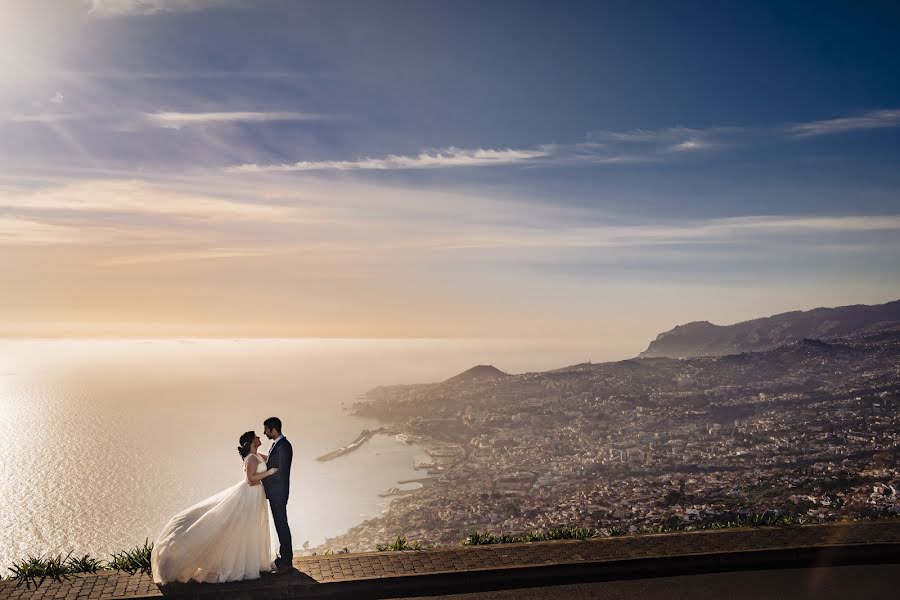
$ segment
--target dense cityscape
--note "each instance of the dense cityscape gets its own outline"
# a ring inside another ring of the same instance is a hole
[[[700,524],[726,515],[759,514],[795,515],[818,521],[900,512],[900,326],[895,322],[868,327],[851,335],[822,340],[805,339],[769,350],[716,357],[642,358],[599,364],[581,364],[547,372],[508,375],[491,366],[479,366],[441,383],[378,387],[353,406],[357,414],[381,419],[399,439],[425,445],[429,458],[418,465],[423,471],[420,490],[397,494],[386,513],[326,542],[318,549],[368,550],[399,535],[430,545],[457,544],[472,531],[517,532],[575,525],[636,531],[662,525]]]

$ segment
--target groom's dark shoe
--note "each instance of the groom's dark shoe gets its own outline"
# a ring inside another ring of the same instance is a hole
[[[294,572],[296,570],[291,562],[284,563],[278,564],[277,563],[275,572],[279,574],[286,574]]]

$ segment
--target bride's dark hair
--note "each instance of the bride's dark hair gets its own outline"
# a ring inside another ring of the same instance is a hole
[[[240,436],[239,441],[240,444],[237,449],[242,458],[246,458],[250,454],[253,440],[255,439],[256,435],[254,431],[248,431]]]

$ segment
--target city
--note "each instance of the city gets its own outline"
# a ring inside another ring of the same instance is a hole
[[[318,548],[362,551],[400,535],[432,545],[456,545],[472,531],[519,532],[565,526],[614,527],[633,532],[658,526],[700,523],[726,515],[774,513],[801,516],[814,522],[900,512],[900,470],[897,466],[900,453],[900,327],[892,323],[826,342],[807,339],[768,351],[718,357],[636,359],[600,364],[581,364],[549,372],[507,375],[492,367],[480,366],[440,384],[376,387],[354,406],[356,413],[390,422],[403,438],[425,444],[431,458],[420,465],[428,470],[421,489],[395,498],[384,516],[366,522]]]

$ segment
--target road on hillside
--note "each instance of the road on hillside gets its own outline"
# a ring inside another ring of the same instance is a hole
[[[732,600],[814,599],[819,600],[858,598],[888,599],[900,597],[900,565],[862,565],[854,566],[735,572],[566,585],[485,592],[418,597],[405,600],[562,600],[629,600],[633,599],[686,600],[725,598]]]

